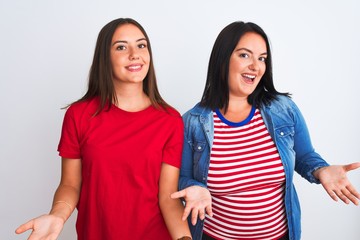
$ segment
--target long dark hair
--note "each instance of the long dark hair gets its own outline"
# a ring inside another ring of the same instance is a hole
[[[218,36],[214,44],[211,54],[209,62],[206,82],[205,87],[200,104],[205,107],[208,107],[212,109],[223,108],[227,111],[229,100],[229,85],[228,83],[229,67],[230,58],[241,37],[246,33],[251,32],[257,33],[265,40],[267,49],[266,70],[264,74],[253,93],[248,96],[248,103],[255,106],[259,106],[261,104],[266,104],[275,99],[277,95],[291,96],[289,93],[281,93],[276,90],[273,83],[271,54],[269,41],[267,36],[263,30],[255,23],[238,21],[230,24],[223,29]]]
[[[149,98],[153,106],[157,108],[162,108],[166,109],[169,105],[162,98],[158,90],[154,66],[150,41],[146,32],[142,26],[136,21],[130,18],[119,18],[110,22],[103,27],[99,33],[97,40],[92,63],[89,74],[88,89],[84,96],[75,102],[79,102],[91,99],[95,97],[99,97],[100,101],[97,111],[94,115],[96,115],[104,109],[106,110],[110,109],[111,105],[117,101],[116,95],[113,82],[112,66],[110,56],[111,43],[113,35],[117,28],[124,24],[133,24],[143,33],[147,41],[147,45],[150,56],[150,63],[148,72],[143,82],[143,91]]]

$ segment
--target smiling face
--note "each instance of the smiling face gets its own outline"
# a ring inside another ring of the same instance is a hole
[[[235,97],[246,98],[253,92],[260,81],[266,69],[266,64],[267,50],[266,43],[262,37],[258,34],[253,32],[248,32],[242,36],[230,57],[229,66],[229,77],[228,81],[229,87],[229,98]]]
[[[110,54],[111,61],[113,72],[113,78],[114,84],[125,83],[142,83],[147,74],[149,69],[150,59],[150,55],[149,51],[147,47],[147,40],[144,35],[139,28],[132,24],[123,24],[116,29],[112,38]]]

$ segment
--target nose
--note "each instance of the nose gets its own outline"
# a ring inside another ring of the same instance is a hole
[[[249,69],[253,71],[257,71],[259,68],[259,67],[258,63],[256,59],[252,59],[252,61],[249,66]]]
[[[138,56],[137,50],[132,48],[130,51],[129,56],[129,58],[131,61],[139,59],[139,54]]]

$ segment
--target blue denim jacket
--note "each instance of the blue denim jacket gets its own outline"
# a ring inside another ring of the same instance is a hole
[[[295,104],[290,98],[283,96],[278,96],[278,100],[273,100],[270,104],[260,106],[260,111],[266,126],[270,134],[278,149],[284,168],[286,177],[285,198],[285,205],[290,240],[296,240],[300,239],[301,233],[301,227],[300,220],[301,216],[299,200],[293,182],[293,178],[294,170],[311,183],[319,183],[317,179],[312,174],[314,170],[329,165],[319,154],[314,151],[305,121],[301,113]],[[213,118],[213,114],[211,109],[203,108],[198,104],[183,115],[183,119],[185,127],[184,140],[184,145],[182,157],[182,165],[180,175],[179,186],[180,190],[193,185],[201,186],[206,188],[211,149],[213,144],[214,133]],[[194,240],[200,240],[202,236],[203,222],[199,218],[196,225],[192,226],[189,218],[189,224],[192,234]]]

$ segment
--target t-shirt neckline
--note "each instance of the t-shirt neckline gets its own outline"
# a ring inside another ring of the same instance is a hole
[[[236,127],[240,127],[245,125],[249,122],[250,122],[253,117],[255,113],[256,109],[253,105],[251,109],[251,110],[247,118],[242,121],[238,122],[233,122],[226,119],[222,114],[218,108],[216,109],[215,110],[215,111],[217,115],[221,121],[229,126]]]

